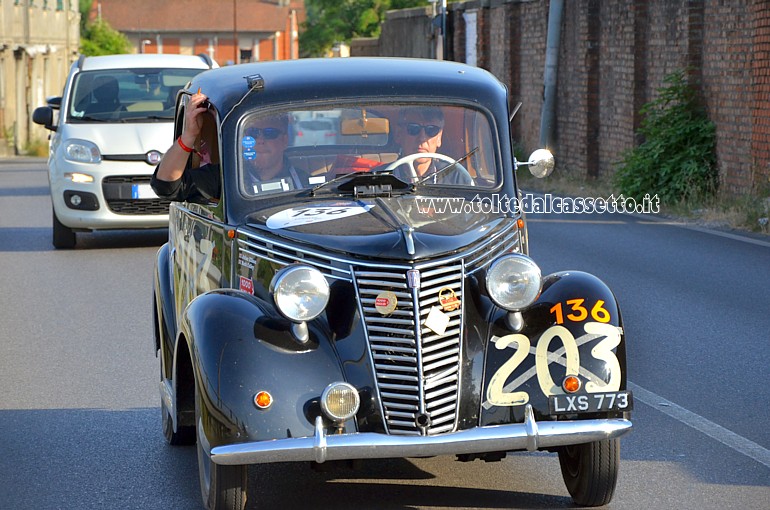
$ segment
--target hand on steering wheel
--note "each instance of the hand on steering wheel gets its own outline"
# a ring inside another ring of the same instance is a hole
[[[434,158],[446,162],[464,170],[466,170],[462,165],[452,158],[446,155],[438,153],[416,153],[404,156],[394,161],[384,168],[384,171],[392,171],[401,165],[408,164],[410,176],[413,182],[417,182],[420,178],[417,174],[415,169],[412,163],[417,159],[428,158]]]

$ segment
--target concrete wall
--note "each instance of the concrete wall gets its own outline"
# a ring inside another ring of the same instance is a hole
[[[614,0],[566,0],[559,58],[556,137],[554,149],[560,171],[606,179],[614,173],[623,152],[633,147],[640,122],[639,108],[654,97],[665,76],[677,69],[691,66],[693,78],[700,82],[700,92],[711,120],[716,124],[717,158],[722,192],[727,194],[768,193],[770,182],[770,0]],[[463,62],[475,56],[475,64],[489,70],[508,86],[514,101],[524,102],[513,124],[516,140],[528,151],[538,146],[549,1],[545,0],[478,0],[449,4],[448,29],[448,59]],[[429,16],[422,10],[412,9],[397,16],[389,13],[377,46],[380,55],[430,57],[422,42],[433,37]],[[352,55],[364,54],[354,40]]]
[[[31,120],[32,112],[36,107],[44,105],[46,96],[60,96],[70,65],[78,57],[80,17],[77,0],[50,0],[46,2],[27,0],[4,0],[0,5],[0,156],[22,153],[30,142],[46,140],[48,132],[40,126],[34,125]]]

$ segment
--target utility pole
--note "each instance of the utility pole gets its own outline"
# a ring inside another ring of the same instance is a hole
[[[238,65],[240,53],[238,37],[237,32],[237,0],[233,0],[233,34],[234,56],[233,63]]]

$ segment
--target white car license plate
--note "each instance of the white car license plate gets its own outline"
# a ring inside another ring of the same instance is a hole
[[[633,400],[631,391],[621,391],[619,392],[608,392],[598,393],[554,395],[549,397],[549,409],[551,415],[604,412],[613,411],[630,411],[633,407]]]
[[[132,199],[154,199],[158,198],[158,197],[153,190],[149,184],[133,184],[132,187]]]

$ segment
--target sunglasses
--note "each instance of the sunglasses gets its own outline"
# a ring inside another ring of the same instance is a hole
[[[276,128],[269,128],[249,128],[245,133],[255,138],[263,137],[266,140],[274,140],[283,134],[283,130]]]
[[[442,130],[442,126],[432,125],[424,125],[416,123],[407,123],[406,126],[407,133],[411,136],[417,136],[423,129],[428,137],[433,137],[437,135]]]

